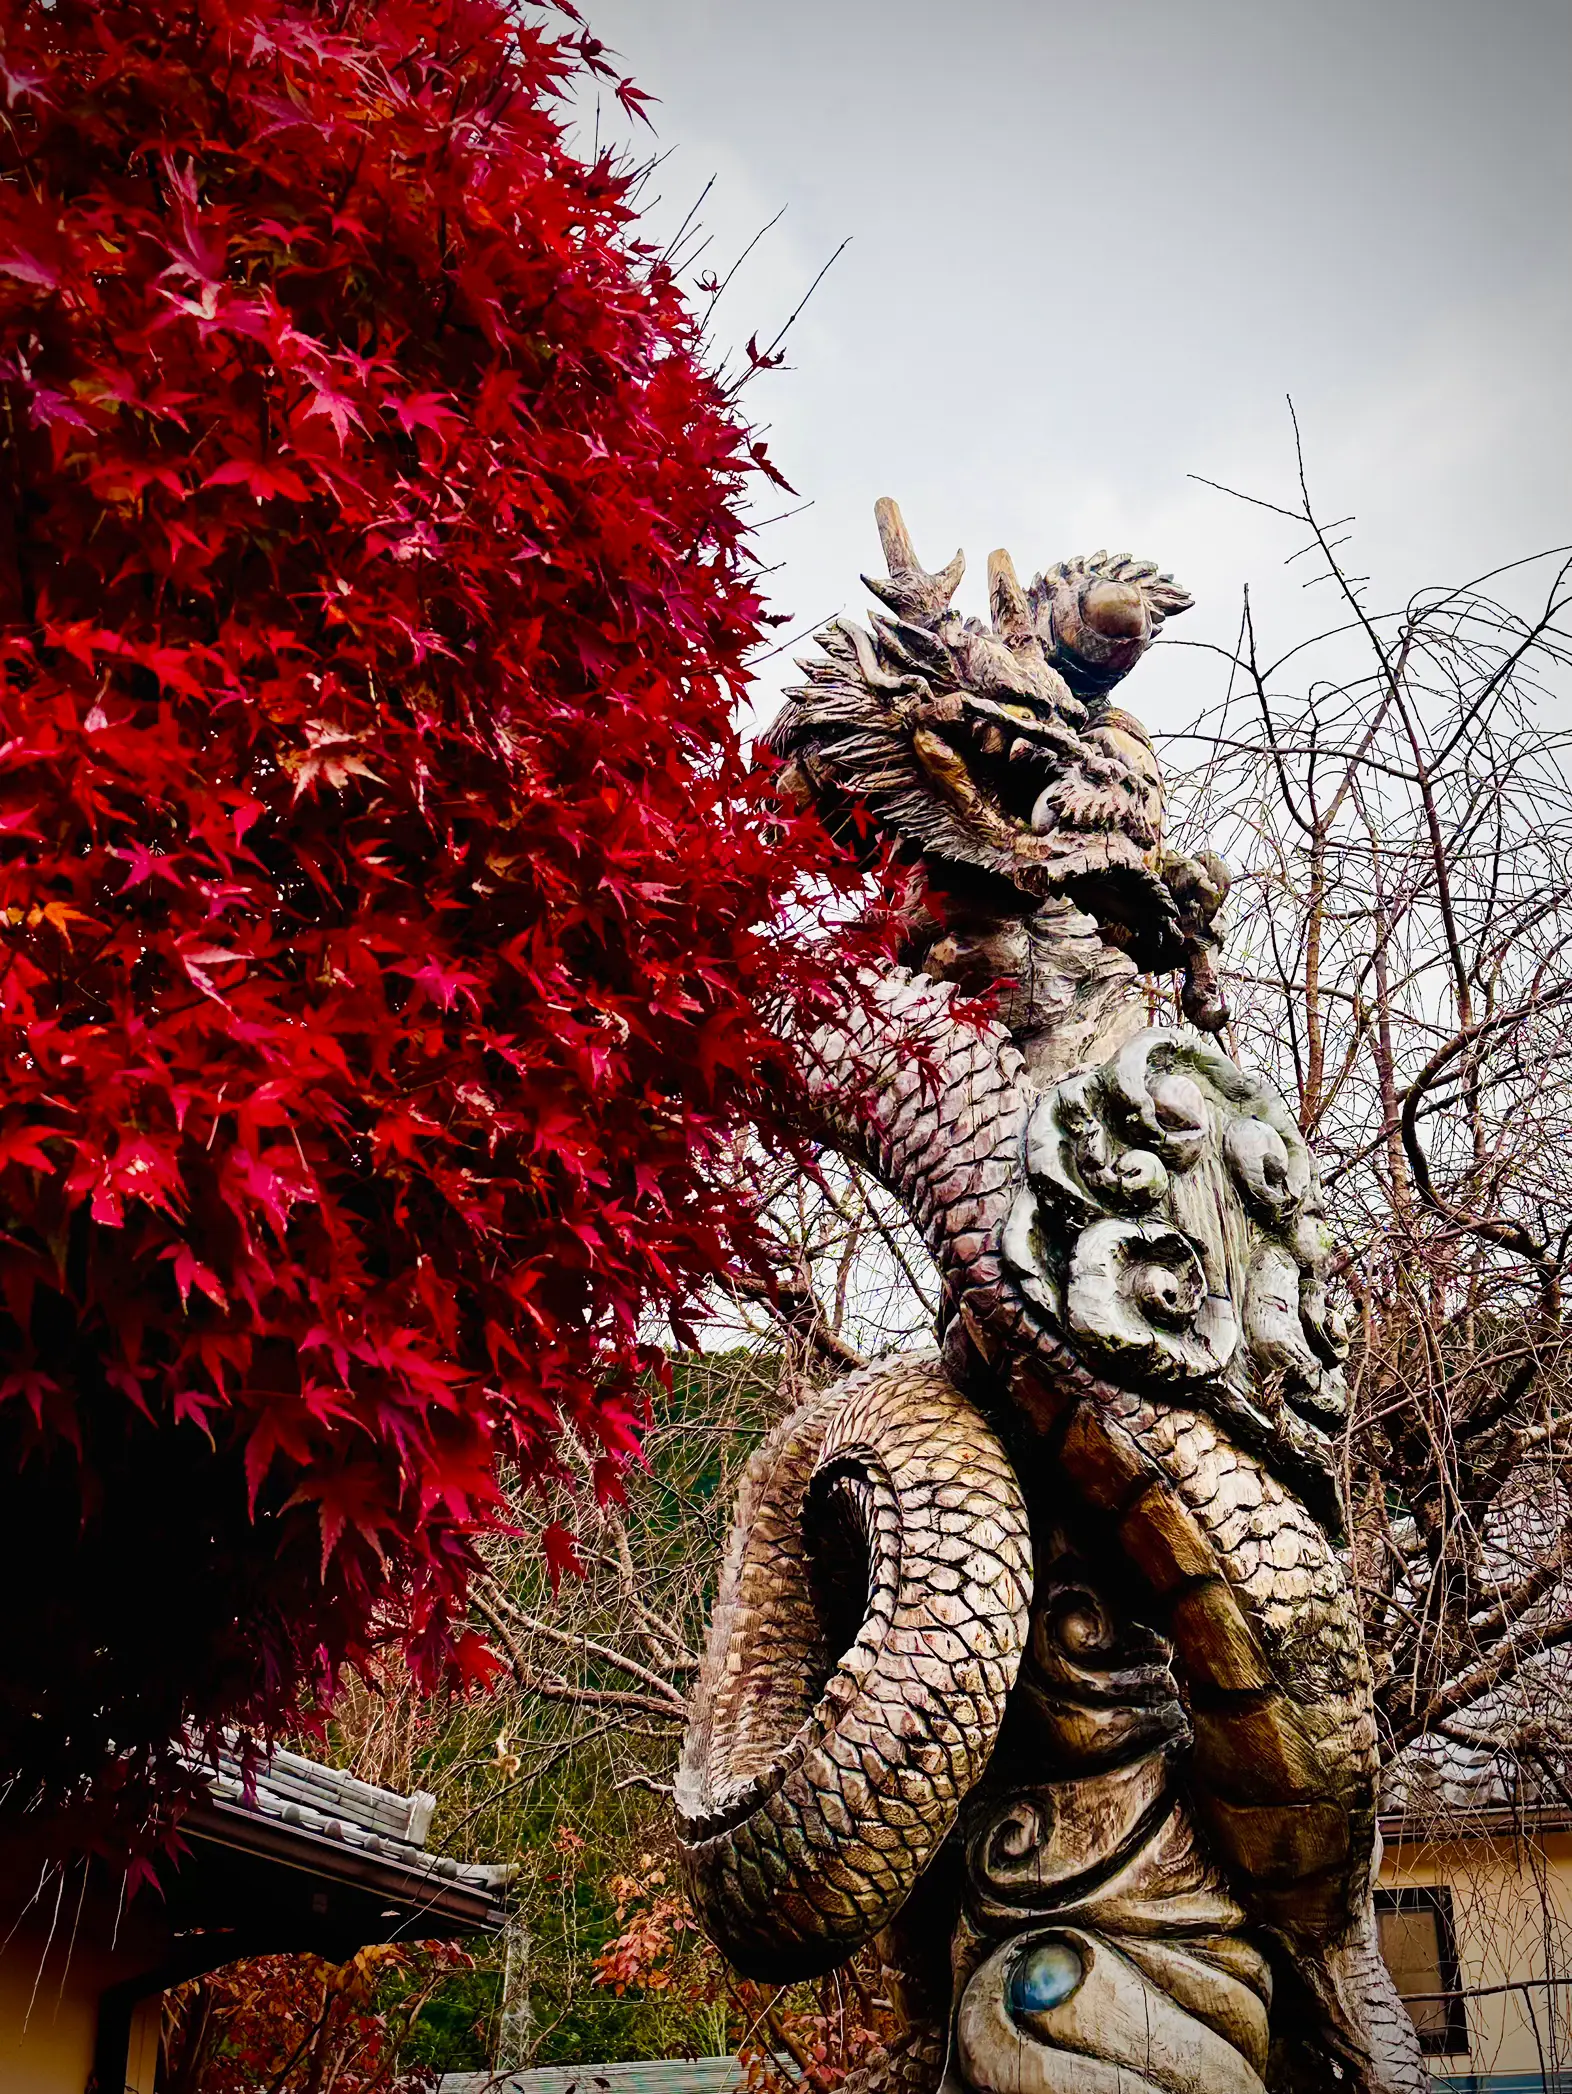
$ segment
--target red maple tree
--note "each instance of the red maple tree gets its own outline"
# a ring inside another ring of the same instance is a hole
[[[471,1967],[471,1958],[453,1943],[369,1945],[336,1967],[311,1954],[278,1954],[239,1961],[165,1993],[158,2086],[169,2094],[281,2094],[284,2089],[330,2090],[330,2094],[432,2094],[442,2077],[434,2067],[408,2059],[409,2039],[432,1995],[456,1971]]]
[[[797,965],[776,931],[780,904],[820,845],[769,809],[731,724],[761,612],[737,496],[764,458],[712,375],[670,270],[636,238],[625,166],[569,149],[560,96],[606,55],[582,26],[553,29],[489,0],[0,0],[0,388],[6,485],[0,507],[0,1287],[1,1776],[56,1801],[122,1787],[128,1809],[168,1775],[168,1741],[235,1723],[269,1732],[377,1642],[399,1639],[421,1684],[485,1675],[488,1654],[457,1630],[475,1527],[495,1515],[499,1459],[542,1474],[565,1423],[595,1450],[602,1491],[637,1442],[641,1315],[664,1301],[681,1331],[697,1291],[734,1256],[747,1215],[709,1166],[722,1131],[786,1091],[791,1069],[757,1009]]]

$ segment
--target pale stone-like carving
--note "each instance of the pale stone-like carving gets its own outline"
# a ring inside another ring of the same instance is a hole
[[[1187,1385],[1249,1445],[1276,1460],[1336,1519],[1326,1435],[1341,1428],[1346,1412],[1346,1330],[1327,1302],[1325,1278],[1332,1251],[1309,1152],[1290,1114],[1270,1088],[1243,1072],[1211,1042],[1156,1027],[1134,1035],[1108,1064],[1067,1077],[1035,1105],[1027,1128],[1027,1187],[1017,1197],[1002,1238],[1005,1258],[1028,1300],[1070,1337],[1087,1361],[1152,1382]]]
[[[949,608],[963,564],[923,571],[893,503],[879,504],[889,579],[870,584],[896,617],[833,627],[772,734],[794,784],[850,835],[855,804],[902,844],[913,867],[902,963],[802,1046],[821,1137],[878,1171],[923,1230],[945,1282],[938,1358],[889,1361],[811,1400],[754,1459],[716,1609],[676,1796],[689,1877],[712,1934],[752,1974],[782,1979],[825,1969],[877,1935],[910,2028],[889,2062],[848,2089],[934,2094],[1305,2094],[1324,2087],[1417,2094],[1429,2081],[1376,1950],[1370,1901],[1376,1759],[1365,1652],[1341,1560],[1332,1439],[1343,1417],[1345,1333],[1327,1298],[1328,1237],[1309,1154],[1290,1113],[1208,1037],[1225,1022],[1212,967],[1226,872],[1164,848],[1161,775],[1143,731],[1108,696],[1186,595],[1151,565],[1103,556],[1060,564],[1023,589],[1006,554],[990,559],[991,631]],[[1188,1029],[1151,1026],[1141,971],[1182,969]],[[994,988],[998,1023],[956,1013],[956,995]]]

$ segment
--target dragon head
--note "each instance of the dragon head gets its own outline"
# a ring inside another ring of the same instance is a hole
[[[785,786],[814,801],[834,833],[854,846],[872,841],[854,811],[860,807],[921,862],[930,888],[986,890],[996,914],[1028,916],[1050,898],[1065,897],[1096,918],[1105,935],[1148,971],[1192,967],[1228,881],[1216,861],[1180,860],[1163,849],[1164,792],[1160,767],[1143,727],[1109,698],[1167,620],[1190,607],[1190,595],[1152,563],[1104,553],[1059,563],[1023,587],[1006,550],[988,560],[991,628],[951,608],[966,563],[961,552],[937,573],[922,568],[896,503],[885,497],[875,509],[888,575],[863,581],[891,615],[874,615],[871,631],[840,618],[817,635],[818,655],[801,663],[809,682],[792,691],[766,742],[786,762]]]

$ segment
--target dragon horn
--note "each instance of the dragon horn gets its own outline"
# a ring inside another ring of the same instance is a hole
[[[900,616],[925,626],[934,623],[946,610],[965,571],[965,554],[959,550],[948,565],[934,574],[922,569],[899,508],[893,498],[883,497],[875,503],[875,515],[889,576],[888,581],[863,575],[864,586]]]
[[[900,508],[892,497],[882,497],[876,501],[874,515],[888,572],[892,575],[920,570],[920,565]]]
[[[994,632],[1012,647],[1036,636],[1031,608],[1008,550],[1000,548],[990,553],[988,563],[989,600]]]

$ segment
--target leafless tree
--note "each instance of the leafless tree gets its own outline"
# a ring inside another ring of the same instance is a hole
[[[1568,666],[1569,549],[1416,597],[1399,612],[1378,616],[1311,501],[1301,463],[1298,503],[1258,505],[1298,534],[1291,554],[1338,603],[1333,628],[1271,659],[1245,602],[1222,705],[1169,751],[1175,826],[1221,853],[1235,873],[1227,951],[1236,1054],[1274,1073],[1315,1144],[1353,1316],[1353,1407],[1345,1451],[1355,1559],[1389,1753],[1429,1735],[1543,1760],[1548,1708],[1572,1709],[1553,1651],[1572,1641],[1572,1401],[1563,1292],[1572,1224],[1572,739],[1557,722]]]

